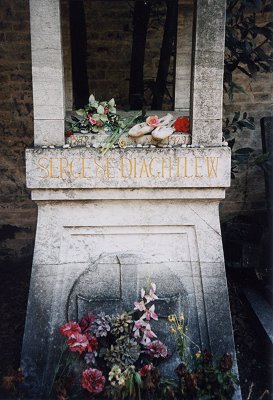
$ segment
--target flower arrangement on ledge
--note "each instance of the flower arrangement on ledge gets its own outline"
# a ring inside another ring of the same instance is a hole
[[[96,315],[89,313],[78,322],[70,321],[60,327],[61,334],[66,337],[66,348],[59,363],[54,386],[57,399],[84,398],[85,394],[90,399],[134,400],[200,399],[231,399],[234,392],[234,385],[238,383],[236,377],[232,372],[232,360],[230,355],[225,353],[215,366],[212,361],[212,355],[208,352],[198,350],[194,356],[190,355],[188,330],[183,313],[179,316],[171,315],[168,318],[170,325],[169,329],[175,340],[180,362],[175,371],[177,375],[177,380],[162,377],[159,368],[160,363],[168,360],[171,355],[168,351],[167,346],[158,339],[153,327],[158,319],[155,308],[157,297],[155,284],[151,283],[148,290],[141,289],[141,300],[134,302],[134,310],[110,316],[102,312]],[[73,387],[74,394],[70,395]]]
[[[123,117],[117,113],[115,101],[113,98],[108,101],[97,101],[92,93],[90,96],[88,104],[76,111],[76,115],[71,115],[70,119],[66,121],[66,136],[68,137],[78,133],[88,134],[89,133],[108,133],[109,137],[102,146],[102,153],[105,154],[114,144],[118,143],[119,138],[126,132],[133,138],[138,138],[147,134],[151,134],[154,139],[159,142],[167,138],[175,132],[186,133],[190,133],[190,121],[188,117],[179,117],[175,119],[170,113],[159,119],[157,115],[147,116],[142,112],[137,112],[127,117]]]

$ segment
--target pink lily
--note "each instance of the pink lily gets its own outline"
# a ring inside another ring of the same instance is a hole
[[[141,319],[139,319],[139,320],[135,322],[133,329],[134,335],[134,337],[140,337],[140,331],[143,331],[146,327],[148,324],[144,321]]]
[[[155,305],[153,305],[149,308],[151,309],[147,309],[146,308],[145,313],[142,317],[143,319],[143,316],[146,320],[150,320],[151,318],[155,320],[158,320],[158,316],[155,312]]]
[[[149,292],[150,293],[144,296],[146,300],[146,304],[148,304],[148,303],[157,299],[158,299],[158,297],[155,293],[156,289],[156,285],[153,283],[151,283],[151,288]]]
[[[146,311],[146,308],[143,300],[139,302],[134,302],[135,307],[134,310],[145,311]]]

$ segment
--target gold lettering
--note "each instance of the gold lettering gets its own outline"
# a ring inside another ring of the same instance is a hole
[[[84,178],[90,178],[93,176],[86,176],[85,174],[87,165],[86,167],[86,161],[91,160],[93,159],[89,158],[82,158],[82,162],[81,177]]]
[[[82,177],[82,170],[75,175],[74,174],[73,167],[74,169],[74,162],[77,160],[81,162],[81,159],[80,158],[76,158],[72,160],[69,165],[70,171],[70,173],[73,178],[77,178]]]
[[[134,158],[133,161],[133,177],[136,178],[136,158]]]
[[[94,159],[94,163],[96,168],[96,178],[104,178],[105,176],[105,171],[103,167],[102,168],[102,164],[101,166],[96,159]]]
[[[176,160],[177,164],[177,168],[176,173],[177,178],[180,178],[180,157],[177,157]]]
[[[153,173],[153,164],[154,160],[160,160],[156,157],[154,158],[152,158],[149,163],[149,168],[150,176],[155,178],[159,178],[160,176],[160,172],[158,171],[157,170],[155,176]]]
[[[149,174],[148,167],[147,167],[145,159],[144,159],[142,163],[141,169],[140,172],[140,178],[142,178],[142,174],[144,170],[145,171],[147,179],[149,176]]]
[[[57,158],[50,158],[49,167],[49,177],[52,178],[60,178],[60,176],[59,175],[55,176],[53,174],[53,161],[56,160],[60,160]]]
[[[207,169],[208,177],[217,177],[218,167],[218,161],[219,157],[207,157],[206,160]]]
[[[201,178],[203,177],[202,173],[200,176],[199,174],[199,170],[202,166],[199,163],[199,161],[203,159],[203,157],[195,157],[194,170],[195,168],[195,177],[199,177]]]
[[[186,178],[190,178],[194,175],[188,176],[187,173],[187,168],[188,166],[187,161],[188,161],[187,157],[184,157],[184,177]]]
[[[115,177],[114,174],[115,176],[114,171],[114,167],[112,166],[110,166],[110,162],[114,160],[113,158],[108,158],[107,157],[106,162],[105,177],[108,178],[113,178]],[[113,175],[109,175],[109,168],[113,169]]]
[[[63,175],[64,173],[67,177],[68,175],[67,169],[68,165],[68,161],[67,158],[60,158],[60,178],[63,179]],[[63,165],[63,161],[67,162],[65,163],[67,164]]]
[[[121,158],[121,178],[126,178],[126,179],[131,177],[132,175],[132,163],[130,159],[126,158]],[[128,176],[125,176],[124,173],[124,162],[126,159],[129,163],[130,171]]]
[[[42,158],[38,159],[38,163],[37,161],[39,167],[48,174],[44,176],[40,176],[40,178],[45,179],[49,177],[49,174],[48,167],[45,166],[41,164],[42,160],[48,161],[48,158]]]

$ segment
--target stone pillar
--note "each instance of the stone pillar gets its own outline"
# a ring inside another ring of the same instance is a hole
[[[34,110],[34,142],[35,146],[48,145],[60,145],[64,144],[64,122],[65,114],[64,91],[63,61],[62,56],[61,28],[60,17],[60,7],[59,0],[30,0],[31,45],[32,57],[33,102]]]
[[[225,0],[197,0],[196,10],[194,52],[192,75],[192,111],[191,115],[192,119],[192,141],[193,145],[216,146],[220,146],[222,142],[222,114],[223,92],[224,55],[225,33]]]
[[[175,96],[175,110],[180,112],[184,115],[189,115],[190,111],[190,100],[191,80],[192,58],[192,45],[193,27],[194,5],[194,0],[179,0],[178,5],[177,37],[176,64]]]

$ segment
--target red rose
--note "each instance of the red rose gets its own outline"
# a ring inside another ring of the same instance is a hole
[[[190,121],[188,117],[178,117],[174,123],[173,127],[174,127],[177,132],[181,132],[188,133],[190,132]]]
[[[67,339],[67,344],[71,352],[77,352],[82,353],[88,350],[89,345],[89,341],[86,335],[83,335],[79,333],[76,333],[72,335]]]
[[[82,376],[82,381],[81,383],[83,388],[90,392],[90,393],[97,394],[101,393],[103,391],[105,383],[105,378],[100,370],[96,369],[89,368],[89,369],[83,371]]]
[[[69,322],[65,324],[60,327],[60,333],[64,336],[70,337],[73,334],[82,332],[81,331],[81,329],[78,323],[71,321],[69,321]]]
[[[65,136],[68,137],[72,136],[73,134],[74,133],[70,130],[68,131],[66,131]]]

